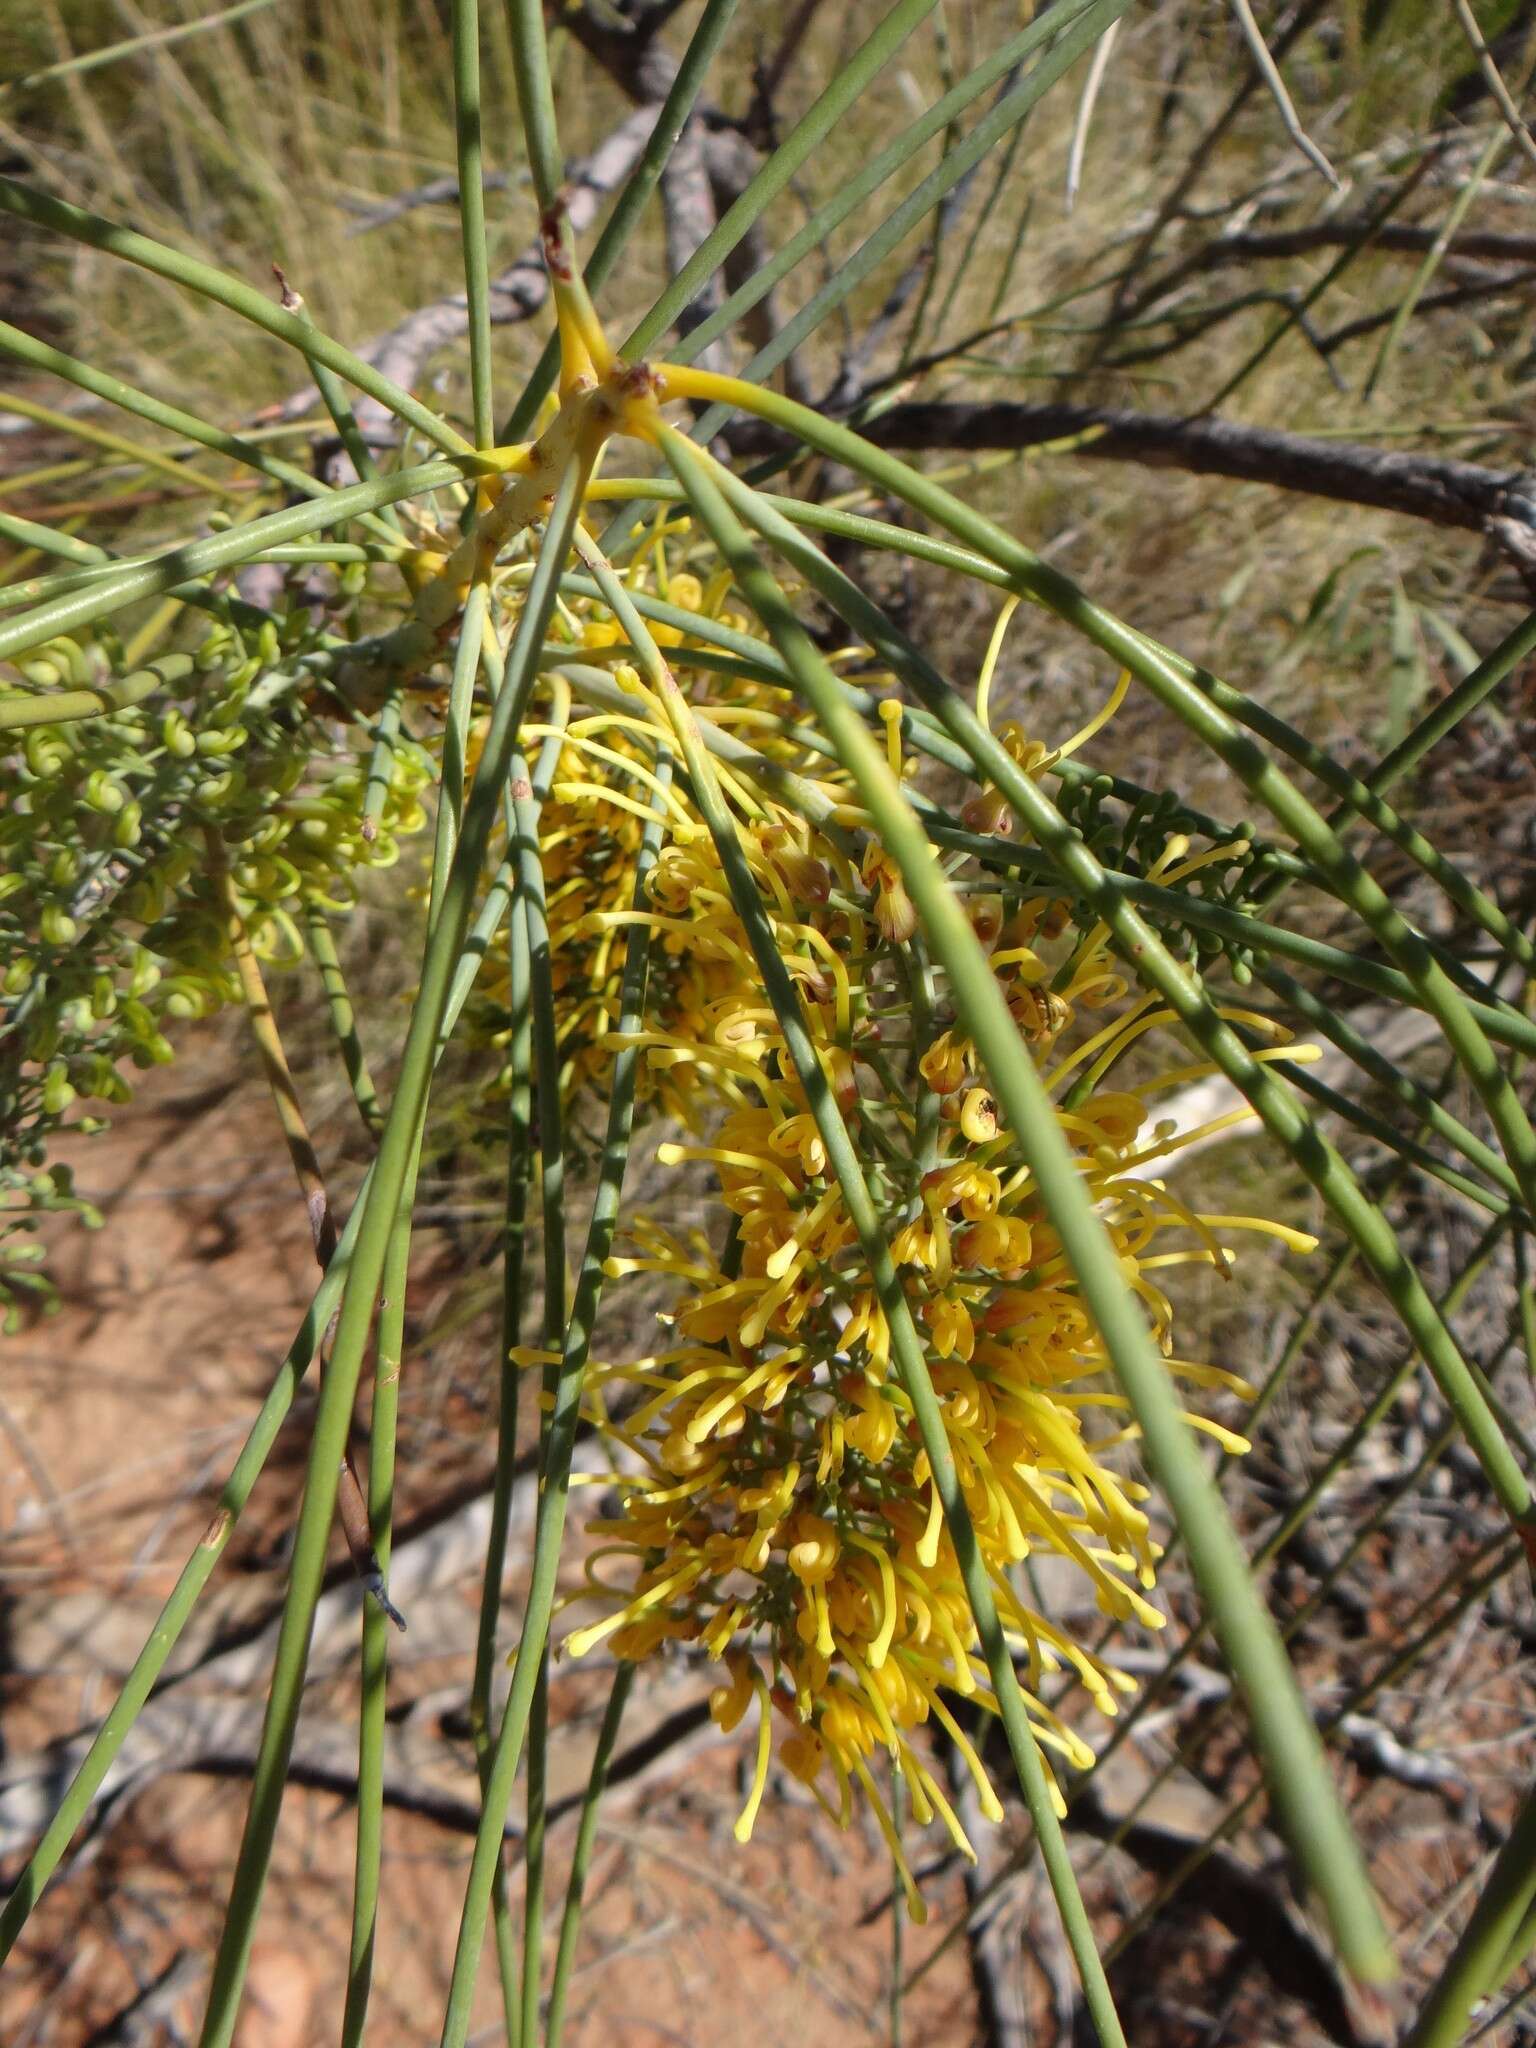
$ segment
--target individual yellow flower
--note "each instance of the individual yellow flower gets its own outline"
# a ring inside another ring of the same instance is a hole
[[[892,943],[901,945],[911,938],[917,927],[916,909],[906,889],[899,865],[872,840],[864,856],[860,872],[865,884],[875,892],[874,917],[881,934]]]
[[[941,1096],[952,1095],[962,1087],[968,1075],[974,1068],[974,1054],[968,1042],[958,1038],[949,1030],[939,1035],[922,1055],[918,1063],[920,1075],[929,1088]]]

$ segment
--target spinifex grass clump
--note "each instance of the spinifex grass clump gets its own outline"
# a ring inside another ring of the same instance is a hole
[[[363,2039],[378,1924],[387,1640],[384,1587],[415,1185],[441,1049],[460,1027],[475,1052],[481,1132],[501,1134],[509,1170],[495,1513],[471,1693],[483,1797],[442,2040],[465,2040],[482,1936],[494,1903],[509,2007],[538,2030],[541,1871],[532,1845],[521,1995],[497,1867],[524,1747],[542,1773],[552,1623],[576,1433],[585,1420],[614,1451],[614,1484],[591,1525],[584,1591],[604,1610],[565,1640],[575,1655],[607,1637],[620,1660],[550,1989],[549,2038],[558,2037],[604,1760],[636,1665],[666,1650],[715,1662],[725,1727],[757,1703],[756,1763],[743,1838],[781,1763],[846,1824],[856,1789],[873,1804],[914,1904],[891,1788],[966,1847],[932,1745],[953,1743],[989,1816],[1002,1807],[954,1702],[979,1702],[1000,1720],[1097,2027],[1122,2039],[1058,1821],[1061,1793],[1040,1750],[1088,1768],[1094,1749],[1045,1694],[1063,1672],[1108,1713],[1130,1689],[1099,1645],[1038,1609],[1017,1569],[1039,1551],[1079,1568],[1108,1620],[1156,1627],[1154,1519],[1172,1521],[1248,1710],[1279,1822],[1288,1830],[1351,1970],[1380,1979],[1391,1957],[1294,1680],[1200,1454],[1198,1435],[1243,1440],[1202,1412],[1242,1379],[1181,1355],[1160,1271],[1203,1261],[1225,1272],[1241,1229],[1309,1244],[1265,1216],[1202,1216],[1167,1187],[1159,1097],[1214,1072],[1235,1085],[1379,1281],[1521,1535],[1531,1528],[1529,1490],[1482,1388],[1372,1201],[1301,1105],[1307,1054],[1290,1041],[1295,1015],[1332,1031],[1280,958],[1428,1011],[1469,1079],[1500,1152],[1405,1080],[1403,1155],[1501,1218],[1529,1218],[1536,1140],[1497,1047],[1531,1051],[1536,1031],[1409,925],[1339,841],[1357,814],[1388,834],[1464,915],[1523,966],[1530,944],[1383,799],[1387,783],[1428,744],[1428,724],[1367,783],[1098,605],[959,495],[764,384],[690,362],[816,240],[799,238],[669,353],[661,341],[681,310],[896,53],[934,0],[900,0],[766,162],[623,350],[614,349],[583,277],[563,192],[541,9],[515,0],[507,17],[557,334],[498,442],[493,414],[474,0],[453,9],[469,336],[470,437],[314,327],[286,285],[281,299],[14,181],[0,180],[11,215],[127,259],[291,343],[310,367],[360,481],[336,486],[8,328],[0,347],[238,466],[294,501],[264,498],[176,543],[122,560],[71,533],[6,515],[27,569],[6,624],[1,1154],[13,1219],[71,1198],[46,1167],[50,1139],[123,1099],[123,1065],[170,1058],[187,1028],[239,1003],[314,1227],[322,1283],[197,1550],[0,1921],[9,1948],[55,1868],[205,1585],[310,1360],[325,1355],[303,1503],[244,1836],[202,2039],[232,2039],[292,1747],[336,1501],[365,1581],[357,1869],[344,2039]],[[864,198],[1005,77],[1009,86],[752,369],[763,377],[1095,42],[1122,12],[1119,0],[1066,0],[987,58],[849,188]],[[336,932],[365,869],[389,865],[435,809],[410,1018],[384,1105],[355,1031]],[[376,1153],[345,1227],[332,1212],[263,971],[297,965],[320,1003]],[[1002,635],[1026,599],[1100,651],[1106,712],[1081,733],[994,728],[989,707]],[[1130,686],[1146,689],[1211,749],[1276,829],[1226,829],[1114,774],[1114,708]],[[933,578],[962,578],[1000,593],[992,652],[977,677],[948,674],[818,543],[901,554]],[[539,1510],[510,1694],[497,1717],[492,1681],[516,1444],[516,1378],[542,1372]],[[764,492],[710,438],[732,412],[843,468],[859,489],[836,506]],[[659,174],[733,11],[710,0],[654,136],[589,260],[603,278]],[[641,1271],[670,1277],[660,1348],[645,1355],[589,1355],[605,1283]],[[664,1164],[708,1169],[710,1210],[699,1228],[623,1209],[638,1116]],[[1514,1928],[1477,1929],[1424,2039],[1442,2040],[1466,2002],[1518,1958]],[[1329,892],[1381,956],[1363,963],[1276,921],[1296,882]],[[437,454],[382,466],[356,428],[348,381]],[[567,1267],[566,1164],[603,1117],[585,1248]],[[526,1331],[523,1213],[543,1207],[543,1331]],[[375,1363],[367,1499],[345,1460],[354,1396]],[[1278,767],[1298,759],[1348,806],[1325,820]],[[285,571],[270,607],[220,579],[236,567]],[[1518,651],[1518,636],[1485,663],[1459,700],[1490,689]]]

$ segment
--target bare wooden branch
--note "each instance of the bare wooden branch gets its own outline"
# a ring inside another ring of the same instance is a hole
[[[1308,223],[1287,229],[1241,231],[1218,236],[1187,259],[1191,267],[1208,268],[1237,262],[1290,257],[1327,248],[1348,246],[1370,239],[1374,251],[1421,255],[1435,244],[1440,230],[1424,226],[1387,221],[1374,227],[1368,219],[1351,216]],[[1451,256],[1528,263],[1536,260],[1536,235],[1459,228],[1448,244]]]
[[[174,2028],[173,2021],[178,2004],[204,1982],[207,1960],[191,1950],[179,1949],[168,1964],[123,2007],[116,2016],[92,2033],[87,2048],[153,2048],[158,2044],[183,2038]]]
[[[1514,295],[1526,301],[1536,277],[1536,267],[1505,275],[1490,276],[1483,274],[1437,293],[1428,293],[1420,298],[1415,309],[1416,317],[1438,311],[1449,311]],[[1315,344],[1326,361],[1344,345],[1390,323],[1397,313],[1394,305],[1371,314],[1359,316],[1315,337]]]
[[[345,233],[349,239],[389,224],[421,206],[433,204],[455,204],[459,196],[459,181],[456,173],[448,173],[409,191],[360,210],[358,216]],[[482,182],[485,191],[507,189],[511,181],[506,172],[492,172],[485,175]]]
[[[638,104],[661,104],[676,78],[677,62],[659,38],[659,32],[681,5],[683,0],[631,0],[624,12],[603,0],[581,0],[564,15],[562,24],[586,53],[596,60],[626,95]]]
[[[860,429],[879,446],[903,450],[973,451],[1031,448],[1048,442],[1073,441],[1073,459],[1117,460],[1239,479],[1347,503],[1370,506],[1449,527],[1494,534],[1496,521],[1512,522],[1536,535],[1536,474],[1498,470],[1448,457],[1314,438],[1212,417],[1181,418],[1113,408],[1000,402],[988,404],[911,403],[892,407]],[[730,444],[742,453],[778,452],[782,438],[744,420],[729,429]]]

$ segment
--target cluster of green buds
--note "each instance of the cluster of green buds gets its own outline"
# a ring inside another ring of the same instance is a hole
[[[220,846],[254,951],[272,961],[296,961],[305,951],[304,910],[342,911],[354,903],[358,871],[397,860],[400,840],[426,823],[420,795],[434,774],[425,750],[402,738],[367,750],[356,727],[339,726],[307,666],[312,630],[302,613],[248,635],[217,622],[196,650],[134,668],[106,632],[86,643],[56,639],[20,667],[32,690],[77,691],[96,700],[93,715],[0,729],[0,764],[13,797],[0,827],[0,1199],[7,1219],[67,1200],[66,1183],[37,1184],[54,1134],[73,1106],[76,1129],[99,1129],[99,1109],[131,1099],[130,1073],[171,1061],[175,1026],[210,1015],[238,995],[225,911],[214,886],[209,847]]]
[[[1153,794],[1105,774],[1089,774],[1079,770],[1064,777],[1056,793],[1057,806],[1106,868],[1139,881],[1167,879],[1175,858],[1180,862],[1179,895],[1163,906],[1154,898],[1141,901],[1139,908],[1176,958],[1197,959],[1204,969],[1224,955],[1235,981],[1246,986],[1253,976],[1253,952],[1240,938],[1189,918],[1188,899],[1249,917],[1259,913],[1286,856],[1262,841],[1248,822],[1227,828],[1185,805],[1174,791]]]

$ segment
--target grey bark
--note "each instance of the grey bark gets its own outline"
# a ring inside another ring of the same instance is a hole
[[[972,451],[1025,448],[1081,436],[1074,459],[1124,461],[1246,480],[1309,495],[1396,512],[1436,524],[1489,534],[1509,551],[1525,556],[1517,535],[1525,533],[1536,547],[1536,473],[1499,470],[1457,459],[1319,439],[1212,417],[1179,418],[1114,408],[1001,402],[988,404],[912,403],[894,406],[860,429],[876,446],[905,451]],[[769,453],[784,445],[782,437],[753,421],[738,421],[727,431],[732,446],[742,453]]]

